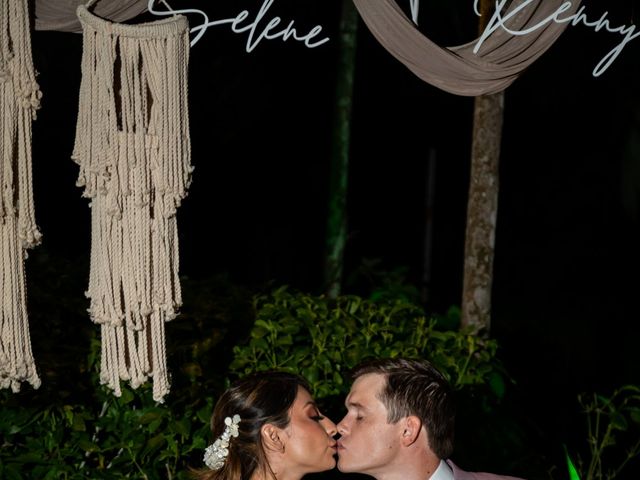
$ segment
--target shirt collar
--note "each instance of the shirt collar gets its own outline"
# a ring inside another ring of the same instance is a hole
[[[438,467],[429,479],[430,480],[454,480],[453,473],[451,469],[444,460],[440,460],[440,463]]]

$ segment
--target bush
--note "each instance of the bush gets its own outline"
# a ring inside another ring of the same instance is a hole
[[[360,297],[347,295],[331,300],[325,297],[293,292],[283,286],[269,294],[257,296],[254,301],[256,320],[247,342],[234,348],[234,358],[230,366],[231,373],[236,376],[255,371],[276,369],[300,373],[309,381],[314,396],[326,406],[337,407],[349,390],[348,373],[355,365],[369,357],[381,358],[402,356],[428,359],[443,372],[455,389],[488,385],[498,397],[504,392],[504,381],[495,358],[496,342],[458,331],[440,330],[436,319],[428,319],[422,308],[406,300],[382,296],[377,300],[367,300]]]

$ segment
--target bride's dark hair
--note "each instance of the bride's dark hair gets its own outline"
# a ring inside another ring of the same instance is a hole
[[[218,470],[205,469],[194,472],[194,478],[201,480],[247,480],[260,468],[264,478],[269,478],[270,471],[261,437],[261,427],[266,424],[271,424],[279,428],[285,428],[290,422],[289,411],[295,401],[299,386],[311,391],[303,377],[290,373],[270,371],[251,374],[237,381],[218,398],[211,420],[212,442],[222,434],[225,428],[224,420],[237,414],[241,418],[238,428],[239,437],[232,437],[228,448],[229,452],[223,466]]]

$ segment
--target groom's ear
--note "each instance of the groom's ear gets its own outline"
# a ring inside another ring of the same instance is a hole
[[[420,419],[416,416],[411,415],[411,416],[406,417],[402,420],[403,424],[403,428],[402,433],[401,442],[403,446],[409,446],[416,442],[420,434],[422,427],[422,423]]]
[[[261,431],[262,442],[266,450],[277,452],[284,452],[284,444],[282,436],[282,430],[278,428],[271,424],[266,424],[262,426]]]

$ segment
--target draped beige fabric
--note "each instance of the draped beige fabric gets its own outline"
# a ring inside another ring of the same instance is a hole
[[[450,93],[466,96],[475,96],[494,93],[504,90],[530,65],[546,51],[562,33],[568,24],[551,21],[529,34],[516,36],[499,27],[485,40],[477,54],[473,52],[477,40],[463,45],[444,48],[438,46],[422,34],[400,8],[396,0],[353,0],[362,18],[374,36],[391,54],[424,81]],[[509,29],[515,31],[524,30],[537,24],[558,10],[565,0],[516,0],[510,3],[508,12],[524,4],[521,10],[506,22]],[[579,9],[580,0],[576,0],[560,18],[568,18]],[[503,18],[508,14],[503,11]]]
[[[76,14],[77,7],[82,4],[86,4],[88,0],[35,0],[35,30],[51,30],[81,33],[82,29],[80,22]],[[100,0],[92,9],[93,13],[98,16],[119,23],[125,22],[146,11],[147,0]]]

